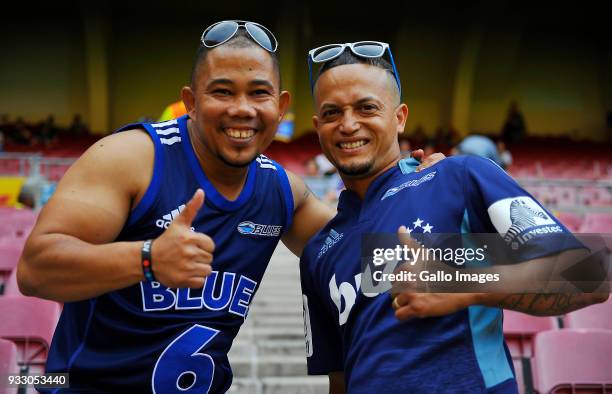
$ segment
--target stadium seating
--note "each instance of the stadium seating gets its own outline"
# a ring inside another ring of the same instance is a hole
[[[555,212],[555,216],[559,219],[559,221],[567,227],[570,231],[574,232],[578,232],[580,228],[583,221],[582,216],[573,212],[560,212]]]
[[[10,340],[16,344],[18,349],[17,361],[21,368],[30,372],[43,372],[50,344],[60,313],[60,305],[55,302],[36,298],[10,295],[0,296],[0,316],[10,316],[10,319],[4,319],[0,325],[0,338]]]
[[[612,354],[612,332],[606,331],[566,330],[540,332],[535,339],[535,389],[540,393],[568,394],[581,393],[599,393],[603,394],[612,392],[612,370],[610,360],[610,354]]]
[[[3,294],[9,277],[16,267],[23,248],[23,242],[24,241],[12,238],[0,238],[0,294]]]
[[[504,320],[503,331],[510,351],[513,357],[525,358],[529,358],[533,356],[533,338],[537,333],[548,330],[553,330],[557,328],[556,319],[552,317],[541,317],[533,316],[518,312],[508,310],[504,310]]]
[[[612,331],[612,297],[609,300],[603,303],[590,306],[570,313],[565,316],[565,325],[567,328],[580,329],[600,329]],[[612,369],[612,361],[610,364]]]
[[[584,233],[603,233],[608,234],[612,233],[612,213],[608,213],[590,212],[585,215],[584,221],[580,228],[579,232]]]
[[[17,348],[13,342],[4,339],[0,339],[0,376],[4,376],[7,374],[15,374],[19,373],[19,370],[17,362]],[[17,392],[17,388],[10,388],[6,387],[4,380],[0,386],[0,394],[13,394]]]
[[[557,326],[555,318],[549,317],[537,317],[509,310],[504,310],[504,321],[503,330],[505,339],[512,358],[520,393],[530,392],[533,387],[532,376],[532,358],[534,353],[533,344],[533,340],[536,334],[543,331],[556,329]]]

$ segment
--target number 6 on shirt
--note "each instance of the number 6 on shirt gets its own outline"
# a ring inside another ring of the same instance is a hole
[[[162,394],[171,393],[208,393],[211,387],[215,366],[213,359],[207,354],[198,353],[220,332],[218,330],[196,324],[184,332],[170,343],[164,350],[157,361],[153,371],[152,384],[154,393]],[[190,382],[186,388],[178,384],[183,378],[185,382]]]

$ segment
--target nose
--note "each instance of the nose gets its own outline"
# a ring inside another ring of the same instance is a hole
[[[256,110],[249,100],[246,95],[237,95],[233,103],[228,109],[228,114],[232,117],[247,118],[251,118],[256,116]]]
[[[351,134],[359,130],[360,125],[356,117],[351,109],[347,109],[349,110],[344,111],[342,117],[339,128],[339,131],[345,134]]]

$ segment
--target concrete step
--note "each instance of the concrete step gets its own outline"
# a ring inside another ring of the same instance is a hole
[[[296,394],[327,394],[329,391],[329,381],[327,376],[275,376],[273,377],[265,377],[261,379],[263,384],[263,392],[267,394],[285,394],[289,393]]]
[[[298,356],[280,356],[273,355],[269,356],[249,357],[239,356],[228,357],[233,370],[234,376],[244,378],[280,376],[303,376],[307,374],[306,362],[306,358]]]

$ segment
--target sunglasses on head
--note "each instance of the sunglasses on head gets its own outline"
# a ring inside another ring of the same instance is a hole
[[[325,63],[338,58],[348,47],[354,55],[364,58],[380,58],[388,51],[391,65],[392,65],[394,75],[401,95],[401,84],[396,66],[388,43],[373,41],[361,41],[359,42],[340,44],[331,44],[318,47],[309,51],[308,55],[309,75],[311,86],[311,91],[314,91],[313,66],[314,63]]]
[[[213,48],[225,43],[237,34],[239,28],[243,27],[246,31],[249,37],[259,45],[266,50],[273,53],[277,50],[278,43],[275,37],[269,29],[262,25],[254,22],[235,20],[228,20],[226,21],[221,21],[209,26],[203,33],[201,37],[201,41],[204,46],[208,48]]]

